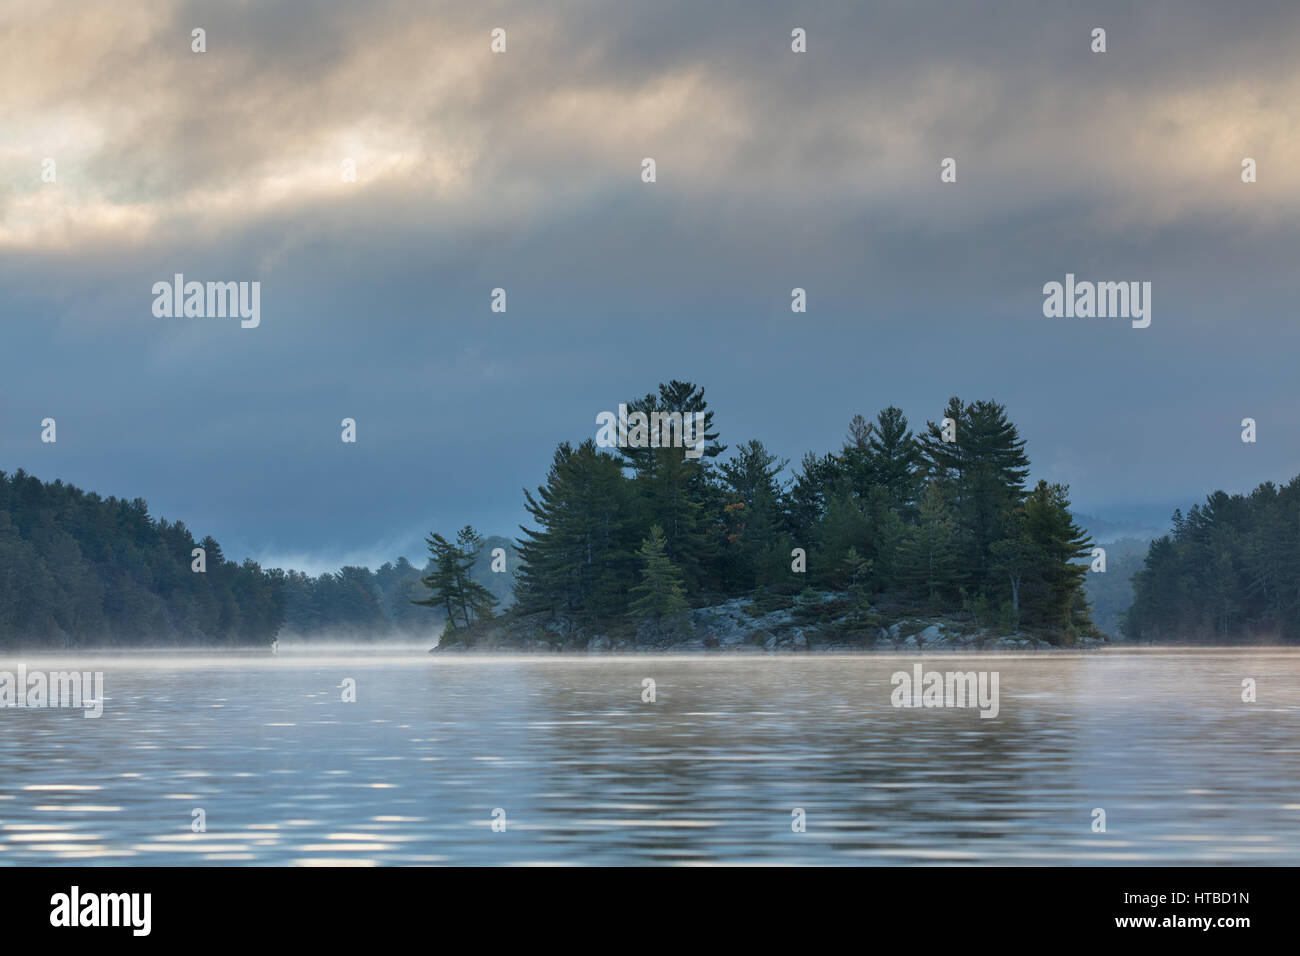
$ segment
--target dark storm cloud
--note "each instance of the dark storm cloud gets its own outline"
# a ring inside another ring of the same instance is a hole
[[[522,517],[520,487],[541,481],[555,443],[592,435],[595,414],[673,377],[705,384],[727,442],[760,437],[787,458],[839,445],[850,417],[896,402],[920,425],[951,395],[1002,399],[1027,438],[1037,475],[1070,483],[1081,510],[1186,504],[1218,485],[1235,490],[1300,472],[1293,368],[1297,179],[1300,9],[1289,3],[985,4],[568,3],[536,4],[222,4],[86,6],[78,18],[22,2],[0,18],[0,307],[4,307],[0,464],[149,502],[241,553],[317,567],[417,553],[423,533],[472,521],[488,532],[511,534]],[[193,280],[260,280],[263,322],[255,331],[219,320],[153,318],[151,285],[180,271]],[[1041,286],[1065,276],[1154,283],[1153,323],[1043,319]],[[1260,420],[1259,445],[1237,440],[1243,416]],[[38,422],[58,418],[58,446],[40,445]],[[808,289],[809,315],[789,313],[792,287]],[[509,53],[490,54],[488,30],[508,29]],[[509,291],[505,317],[487,312],[491,288]],[[788,52],[792,27],[808,29],[809,53]],[[1108,53],[1088,52],[1091,27],[1108,29]],[[359,444],[339,442],[341,418],[358,419]],[[955,156],[959,182],[940,185],[938,163]],[[1259,160],[1259,183],[1240,183],[1240,159]],[[639,182],[641,157],[657,158],[658,183]],[[208,53],[190,53],[190,29],[207,29]],[[58,160],[58,184],[40,182],[42,158]],[[357,183],[340,182],[342,159],[357,160]]]

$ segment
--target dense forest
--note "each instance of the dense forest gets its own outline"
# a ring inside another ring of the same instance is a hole
[[[58,481],[44,483],[21,470],[10,476],[0,471],[0,641],[6,646],[63,647],[146,643],[228,645],[271,642],[283,622],[283,575],[265,572],[251,559],[239,564],[226,560],[218,543],[209,536],[197,541],[183,523],[152,519],[145,501],[101,497]],[[205,573],[193,571],[194,549],[204,549]]]
[[[1122,541],[1109,546],[1107,575],[1088,575],[1091,541],[1070,514],[1067,488],[1041,481],[1029,488],[1026,445],[998,402],[949,400],[939,419],[914,432],[898,407],[851,419],[843,445],[829,454],[808,453],[794,470],[753,438],[726,455],[701,387],[676,380],[626,406],[633,413],[700,413],[703,448],[600,446],[593,440],[558,445],[542,485],[523,496],[532,521],[516,543],[464,528],[451,539],[432,533],[423,568],[402,557],[375,570],[355,566],[315,576],[228,560],[211,536],[196,540],[183,523],[152,518],[145,501],[102,497],[63,483],[0,471],[0,647],[265,645],[276,637],[431,640],[445,626],[444,643],[473,643],[485,622],[528,616],[560,623],[570,633],[627,633],[682,625],[688,610],[742,595],[767,608],[792,606],[795,598],[820,591],[846,595],[850,611],[884,608],[899,613],[963,616],[982,626],[1036,631],[1056,642],[1095,632],[1093,621],[1132,640],[1246,642],[1300,638],[1300,477],[1281,488],[1267,482],[1247,496],[1217,492],[1185,515],[1175,512],[1171,533],[1152,542]]]
[[[315,576],[226,560],[218,543],[209,536],[197,541],[183,523],[151,518],[146,501],[106,498],[57,481],[45,483],[21,470],[9,475],[0,471],[0,647],[179,646],[267,645],[275,636],[367,640],[406,638],[428,640],[442,627],[443,610],[411,604],[429,594],[419,581],[432,569],[418,570],[403,557],[376,570],[353,567]],[[469,572],[505,604],[511,587],[504,574],[490,574],[485,560]],[[514,555],[510,541],[498,538],[485,543]],[[195,549],[203,549],[202,572],[197,571]]]
[[[1153,542],[1142,569],[1134,576],[1134,601],[1124,621],[1125,635],[1131,639],[1147,641],[1235,643],[1300,640],[1300,477],[1280,488],[1268,481],[1245,496],[1216,492],[1184,515],[1175,511],[1171,533]]]
[[[558,445],[543,485],[525,493],[525,507],[535,522],[519,538],[515,617],[539,614],[577,633],[680,621],[686,609],[749,593],[777,603],[812,587],[856,594],[859,605],[892,603],[937,613],[964,613],[987,625],[1031,629],[1065,638],[1094,633],[1083,588],[1091,542],[1072,520],[1066,487],[1042,482],[1028,489],[1029,460],[1016,428],[998,402],[949,400],[940,419],[914,434],[901,410],[891,405],[870,421],[856,415],[841,449],[827,454],[808,453],[789,479],[783,479],[787,464],[756,439],[744,442],[726,459],[702,387],[674,380],[628,405],[628,420],[657,413],[702,414],[704,448],[693,455],[665,440],[657,447],[636,447],[630,440],[607,452],[593,440]],[[491,607],[480,607],[442,639],[473,643],[477,625],[492,618]],[[461,600],[453,590],[432,581],[433,599]]]

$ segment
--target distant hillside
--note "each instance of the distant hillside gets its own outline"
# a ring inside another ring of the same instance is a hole
[[[419,579],[429,573],[401,557],[376,570],[354,567],[312,577],[301,572],[262,568],[250,559],[240,564],[227,560],[213,537],[196,540],[185,524],[152,517],[144,499],[103,498],[57,480],[45,483],[21,470],[10,476],[0,471],[0,649],[120,646],[267,646],[276,636],[359,640],[430,639],[442,629],[442,612],[410,603],[429,596]],[[499,537],[488,538],[470,575],[490,590],[504,608],[513,601],[513,571],[518,561],[512,541]],[[491,572],[491,550],[505,548],[508,573]],[[194,549],[203,549],[204,570],[196,571]]]
[[[102,497],[58,481],[44,483],[20,469],[10,477],[0,471],[0,648],[121,645],[265,645],[276,635],[283,617],[283,573],[264,571],[250,559],[239,565],[225,559],[217,542],[209,536],[197,541],[183,523],[151,518],[146,501]],[[194,549],[203,548],[206,568],[202,574],[192,570]]]
[[[1155,518],[1149,509],[1129,514],[1116,514],[1105,518],[1077,512],[1072,513],[1075,521],[1088,532],[1096,544],[1105,548],[1107,555],[1107,570],[1103,573],[1090,571],[1084,581],[1085,591],[1092,608],[1092,619],[1095,626],[1112,640],[1123,640],[1122,622],[1133,601],[1133,576],[1142,567],[1150,542],[1164,533],[1153,522]]]
[[[1107,568],[1105,573],[1090,572],[1084,581],[1086,595],[1092,607],[1092,619],[1097,628],[1112,640],[1123,640],[1122,622],[1133,601],[1133,577],[1142,567],[1150,543],[1148,539],[1126,538],[1115,541],[1108,541],[1101,545],[1106,550]]]

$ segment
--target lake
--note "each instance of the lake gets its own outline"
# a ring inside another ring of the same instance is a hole
[[[416,649],[364,648],[270,654],[202,653],[0,658],[0,670],[102,670],[103,716],[88,720],[79,709],[0,708],[0,864],[275,865],[536,864],[1300,864],[1300,651],[1107,651],[1077,654],[700,657],[438,657]],[[971,707],[895,707],[892,674],[924,670],[996,672],[1000,706],[992,719]],[[1257,681],[1256,702],[1241,700],[1246,677]],[[1105,832],[1094,831],[1095,810],[1105,810]]]

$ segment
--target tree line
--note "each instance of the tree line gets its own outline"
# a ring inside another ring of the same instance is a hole
[[[251,558],[241,564],[225,559],[219,544],[209,536],[197,541],[183,523],[152,519],[144,499],[103,498],[57,480],[46,484],[22,470],[10,475],[0,471],[0,641],[6,646],[68,647],[94,645],[213,645],[264,644],[272,640],[283,622],[283,573],[265,572]],[[204,549],[205,573],[192,571],[195,548]]]
[[[1041,481],[1029,489],[1025,444],[1001,403],[950,399],[939,419],[915,433],[899,408],[887,407],[872,420],[854,416],[842,448],[823,454],[807,453],[793,472],[758,439],[747,440],[727,458],[701,386],[673,380],[628,405],[629,412],[703,414],[703,454],[688,455],[682,447],[620,447],[608,452],[591,440],[558,445],[543,484],[523,496],[534,526],[520,528],[515,615],[539,614],[577,629],[681,618],[685,609],[744,594],[777,600],[812,587],[853,592],[864,602],[892,602],[937,613],[968,612],[982,623],[1074,634],[1092,633],[1083,586],[1091,542],[1070,516],[1067,488]],[[435,581],[432,602],[443,593]]]
[[[20,469],[11,475],[0,471],[0,647],[179,646],[264,646],[278,636],[358,640],[431,639],[442,625],[444,609],[417,606],[427,593],[420,580],[434,571],[433,565],[418,569],[403,557],[378,568],[348,567],[318,575],[260,567],[256,561],[230,562],[211,535],[198,540],[183,523],[153,518],[144,499],[105,498],[59,481],[44,482]],[[509,602],[509,582],[489,572],[486,561],[478,561],[468,572],[501,602]],[[505,538],[491,538],[487,544],[508,550],[513,561],[513,545]],[[203,549],[203,573],[195,571],[195,548]]]
[[[1195,641],[1229,643],[1300,639],[1300,480],[1299,476],[1280,488],[1270,481],[1260,485],[1248,495],[1230,495],[1221,490],[1209,495],[1203,505],[1194,505],[1186,515],[1177,510],[1173,516],[1171,533],[1152,542],[1143,566],[1134,576],[1134,600],[1123,622],[1126,638],[1147,641]]]
[[[425,637],[444,624],[453,642],[517,598],[514,614],[536,614],[578,629],[678,620],[688,608],[747,594],[776,605],[809,588],[847,592],[861,604],[894,605],[896,610],[969,614],[982,624],[1079,634],[1092,629],[1083,585],[1091,543],[1070,515],[1067,488],[1041,481],[1029,488],[1025,444],[1000,403],[951,398],[939,418],[914,432],[902,410],[890,405],[871,420],[854,415],[842,446],[828,454],[807,453],[794,470],[753,438],[726,456],[702,387],[674,380],[628,405],[630,411],[704,414],[704,448],[697,459],[674,447],[600,449],[593,440],[558,445],[542,485],[523,494],[532,521],[515,543],[463,528],[452,541],[432,533],[429,559],[422,569],[401,558],[374,571],[354,566],[315,576],[228,560],[212,536],[196,539],[183,523],[152,518],[143,499],[106,498],[57,481],[44,483],[23,471],[0,473],[0,646],[183,645],[265,645],[279,633],[370,640],[388,637]],[[1127,638],[1150,641],[1300,639],[1300,482],[1299,477],[1280,489],[1269,481],[1246,496],[1216,492],[1185,515],[1175,512],[1171,533],[1153,542],[1133,580],[1134,599],[1121,625]],[[503,548],[513,573],[503,574],[489,554]],[[191,567],[196,547],[205,550],[205,573]]]

